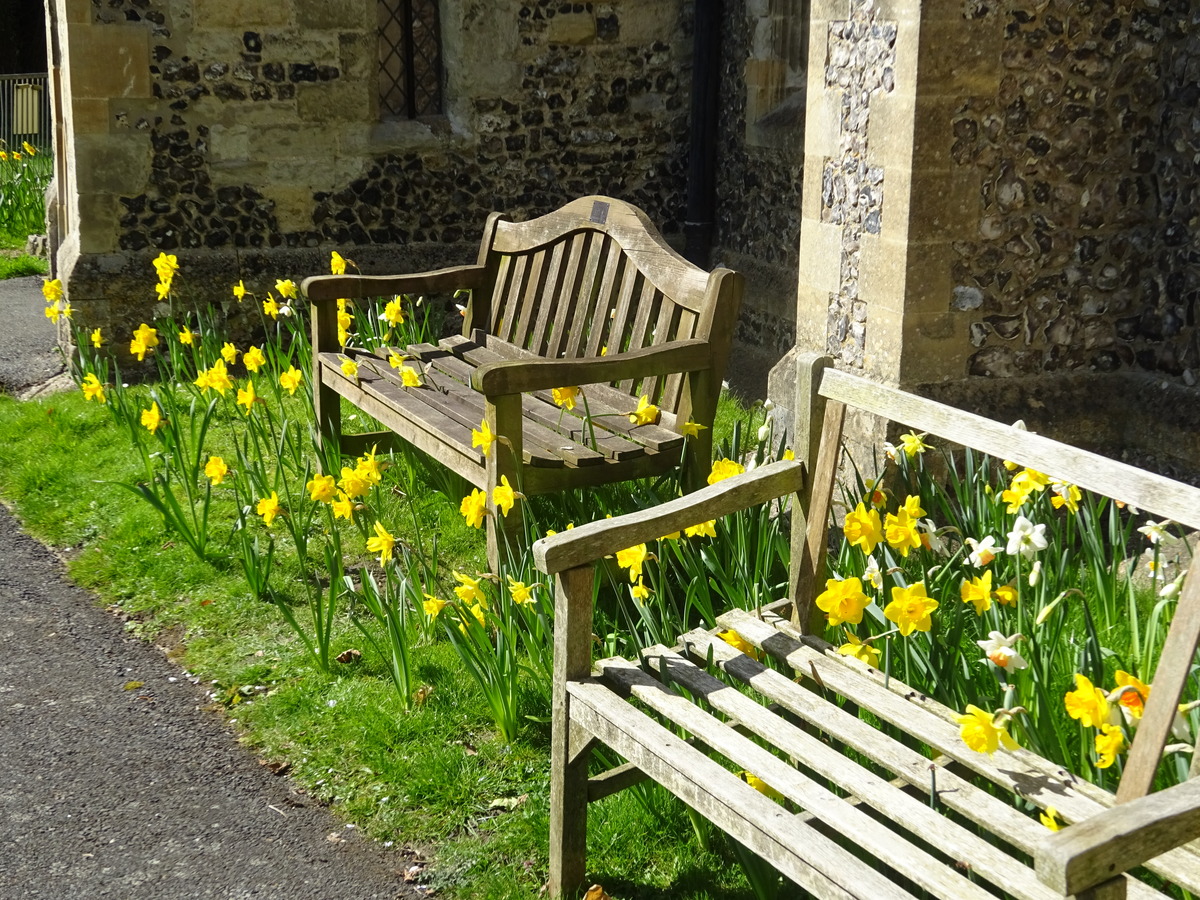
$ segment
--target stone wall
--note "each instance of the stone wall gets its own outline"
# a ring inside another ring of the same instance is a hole
[[[750,396],[763,396],[767,371],[794,343],[803,151],[804,102],[807,55],[807,3],[796,0],[725,0],[722,27],[721,83],[715,242],[714,259],[742,272],[747,280],[745,300],[735,336],[745,350],[729,373],[736,389]]]
[[[951,304],[971,345],[964,374],[999,377],[1079,369],[1106,371],[1129,367],[1178,375],[1197,364],[1195,321],[1200,257],[1194,249],[1200,121],[1195,117],[1200,56],[1200,13],[1184,0],[1131,4],[1056,1],[1048,2],[976,2],[965,5],[968,25],[993,42],[1001,68],[998,89],[975,92],[954,109],[950,154],[954,165],[977,177],[978,217],[954,245]]]
[[[681,0],[647,6],[637,0],[584,3],[553,0],[445,0],[441,7],[445,69],[445,115],[410,121],[379,121],[377,92],[376,5],[371,0],[54,0],[63,43],[66,232],[56,259],[80,324],[104,323],[119,332],[151,314],[154,278],[148,261],[161,250],[178,254],[188,298],[225,299],[237,279],[262,290],[277,279],[325,272],[331,248],[354,258],[365,272],[398,271],[473,260],[485,216],[497,208],[519,219],[541,214],[578,195],[600,191],[635,202],[667,233],[680,231],[685,198],[690,8]]]

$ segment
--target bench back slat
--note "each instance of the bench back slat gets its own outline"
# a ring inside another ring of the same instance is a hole
[[[921,432],[934,433],[947,440],[984,452],[998,459],[1008,459],[1096,493],[1119,500],[1195,529],[1200,528],[1200,490],[1103,456],[942,404],[831,369],[825,371],[820,390],[823,396],[878,415]]]

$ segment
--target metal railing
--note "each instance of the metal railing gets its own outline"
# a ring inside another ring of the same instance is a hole
[[[0,147],[19,150],[24,141],[43,151],[49,150],[52,142],[52,124],[47,74],[20,74],[16,75],[0,75],[0,141],[4,142]]]

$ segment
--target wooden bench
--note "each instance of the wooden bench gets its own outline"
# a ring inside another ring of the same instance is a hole
[[[529,222],[515,224],[496,212],[488,217],[476,264],[399,277],[325,276],[306,279],[302,288],[312,305],[314,400],[322,439],[337,442],[341,433],[339,397],[344,397],[391,430],[342,441],[341,450],[353,453],[397,435],[489,493],[489,559],[495,566],[500,520],[490,497],[502,478],[527,495],[662,474],[683,464],[687,487],[702,485],[710,466],[712,424],[742,293],[742,277],[722,267],[708,274],[673,252],[640,209],[607,197],[585,197]],[[462,333],[433,345],[387,348],[374,353],[339,346],[334,300],[451,292],[470,289]],[[394,349],[422,371],[422,387],[405,387],[388,360]],[[643,396],[662,411],[657,423],[633,424],[629,419]],[[471,438],[482,422],[502,438],[485,458]],[[585,392],[572,411],[554,403],[551,389],[577,386]],[[705,427],[686,442],[681,429],[690,421]],[[358,363],[357,378],[342,372],[345,358]]]
[[[1182,589],[1145,711],[1115,796],[1026,750],[980,754],[964,745],[952,710],[855,659],[839,655],[810,629],[840,451],[842,421],[850,406],[1003,459],[1010,459],[1194,528],[1200,525],[1200,491],[1086,452],[834,370],[818,357],[802,366],[795,462],[775,462],[647,511],[591,523],[534,543],[537,566],[556,577],[550,893],[570,894],[584,884],[587,804],[643,778],[652,778],[814,896],[825,898],[982,898],[995,896],[1112,898],[1161,896],[1148,882],[1122,874],[1139,866],[1194,893],[1200,892],[1200,851],[1186,843],[1200,835],[1200,779],[1148,794],[1194,657],[1200,626],[1200,563],[1193,564]],[[769,668],[704,629],[681,635],[677,647],[646,647],[640,660],[592,660],[593,561],[645,541],[788,494],[793,495],[791,596],[757,611],[732,610],[718,620],[775,662]],[[702,748],[757,776],[782,794],[800,814],[758,792]],[[596,741],[609,747],[629,763],[589,779],[589,755]],[[1038,808],[1054,807],[1070,826],[1055,834],[1012,802],[1015,796]]]

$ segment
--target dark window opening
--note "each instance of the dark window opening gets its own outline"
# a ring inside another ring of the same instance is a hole
[[[379,0],[380,110],[381,118],[412,118],[442,113],[442,73],[439,14],[436,0]]]

